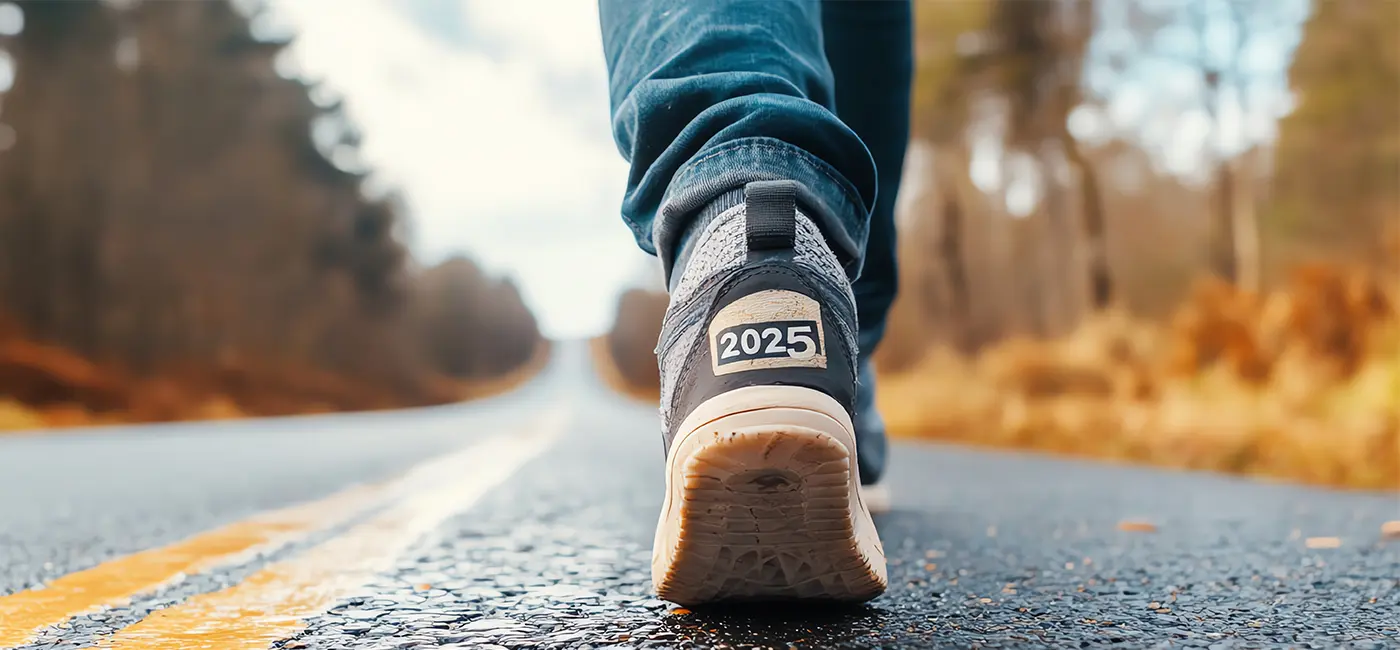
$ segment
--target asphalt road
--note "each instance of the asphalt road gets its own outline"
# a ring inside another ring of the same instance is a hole
[[[541,376],[515,393],[476,403],[402,412],[183,425],[142,426],[0,437],[0,648],[277,648],[873,647],[1400,647],[1400,542],[1382,540],[1381,524],[1400,517],[1397,495],[1336,492],[1223,477],[917,444],[896,445],[890,480],[895,511],[876,517],[890,562],[891,591],[866,607],[781,609],[767,606],[688,612],[654,599],[649,586],[649,547],[662,492],[661,447],[654,409],[611,395],[590,371],[582,345],[564,345]]]

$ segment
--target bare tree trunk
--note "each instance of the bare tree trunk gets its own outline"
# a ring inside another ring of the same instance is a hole
[[[1083,214],[1082,226],[1087,260],[1087,270],[1089,277],[1091,307],[1096,310],[1107,309],[1115,299],[1114,290],[1108,258],[1105,231],[1106,215],[1101,188],[1097,173],[1092,164],[1083,154],[1077,142],[1067,128],[1060,129],[1060,138],[1065,154],[1077,173],[1079,181]]]
[[[939,205],[936,251],[947,287],[950,324],[955,344],[960,348],[968,344],[967,332],[970,320],[970,296],[966,261],[964,257],[965,223],[966,215],[961,196],[962,190],[961,176],[966,174],[967,164],[966,154],[952,146],[945,146],[937,153],[935,159]]]
[[[1212,272],[1222,279],[1233,284],[1237,283],[1239,278],[1238,260],[1236,258],[1236,241],[1234,207],[1235,199],[1235,179],[1231,161],[1224,159],[1217,162],[1215,185],[1216,212],[1212,227],[1211,256]]]
[[[1045,198],[1043,202],[1044,234],[1039,251],[1041,274],[1037,280],[1043,288],[1041,292],[1045,324],[1050,335],[1064,334],[1073,329],[1077,321],[1082,288],[1075,262],[1078,258],[1075,231],[1067,189],[1062,185],[1059,167],[1062,157],[1053,145],[1041,147],[1038,159],[1045,190]]]
[[[1239,158],[1244,164],[1242,178],[1235,178],[1232,195],[1232,224],[1233,244],[1237,275],[1237,285],[1244,290],[1257,293],[1262,287],[1262,267],[1260,234],[1256,208],[1257,204],[1254,190],[1255,164],[1258,154],[1257,148],[1252,148]]]
[[[960,323],[966,320],[969,306],[969,295],[966,272],[962,254],[963,240],[963,209],[957,196],[948,196],[944,198],[941,217],[942,225],[939,250],[945,274],[948,279],[950,302],[954,318]]]
[[[1036,260],[1036,250],[1044,248],[1044,241],[1037,228],[1038,223],[1032,219],[1001,218],[1002,225],[1009,230],[1011,244],[1010,249],[1011,255],[1006,273],[1012,301],[1008,308],[1008,313],[1013,324],[1013,331],[1041,336],[1050,332],[1043,306],[1044,284],[1038,281],[1043,275],[1035,264],[1018,263],[1024,260]]]
[[[1025,221],[1012,219],[1002,212],[990,209],[984,203],[975,202],[983,195],[967,180],[970,190],[965,196],[963,230],[966,241],[964,262],[968,272],[969,300],[969,350],[974,350],[991,341],[998,340],[1018,330],[1026,303],[1020,294],[1019,271],[1025,260],[1016,254],[1018,243],[1014,227]]]

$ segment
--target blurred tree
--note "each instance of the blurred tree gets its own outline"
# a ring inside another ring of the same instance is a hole
[[[16,131],[13,146],[0,157],[0,248],[0,294],[6,297],[17,320],[27,329],[58,335],[90,351],[98,334],[90,310],[105,300],[100,274],[101,194],[91,186],[69,182],[73,177],[106,167],[117,136],[98,119],[74,120],[78,112],[104,113],[53,86],[36,79],[67,77],[86,86],[93,95],[113,95],[115,75],[106,74],[117,42],[117,24],[109,8],[96,2],[24,2],[25,29],[18,35],[3,40],[17,68],[14,86],[4,95],[3,120]],[[87,156],[64,156],[59,141],[86,141]],[[72,297],[63,301],[53,300],[57,294]],[[56,220],[54,212],[62,211],[66,218]]]
[[[1329,0],[1315,3],[1288,76],[1295,93],[1296,108],[1280,122],[1272,197],[1266,217],[1269,255],[1276,272],[1290,260],[1313,255],[1394,265],[1385,247],[1384,230],[1400,231],[1400,112],[1400,8],[1385,0]]]
[[[539,337],[534,318],[525,307],[513,282],[490,279],[469,259],[455,256],[425,271],[416,283],[413,304],[414,336],[424,357],[436,371],[458,378],[474,378],[495,376],[526,363],[534,355]]]
[[[1005,141],[1010,149],[1025,151],[1040,161],[1042,185],[1046,188],[1051,246],[1044,248],[1069,271],[1052,274],[1071,286],[1069,302],[1075,297],[1081,251],[1085,258],[1089,304],[1092,309],[1105,309],[1114,299],[1111,275],[1107,260],[1103,195],[1098,174],[1069,127],[1070,113],[1085,101],[1080,82],[1088,43],[1095,30],[1095,7],[1092,0],[1055,0],[1040,2],[997,0],[991,23],[998,42],[997,83],[1010,108]],[[1077,228],[1073,225],[1060,189],[1065,177],[1078,177],[1081,215]],[[1063,309],[1064,300],[1056,300],[1055,309]],[[1058,328],[1073,324],[1060,321]]]
[[[1273,68],[1250,63],[1261,52],[1281,50],[1295,24],[1288,7],[1274,0],[1207,0],[1192,2],[1154,4],[1132,3],[1130,25],[1140,49],[1136,58],[1139,66],[1146,62],[1163,63],[1188,70],[1197,77],[1195,88],[1180,99],[1182,120],[1202,114],[1210,126],[1199,152],[1214,197],[1210,217],[1209,266],[1218,277],[1254,292],[1260,288],[1259,227],[1255,207],[1255,180],[1259,173],[1257,136],[1247,128],[1267,110],[1255,100],[1261,91],[1277,81]],[[1118,70],[1119,74],[1143,74],[1145,67],[1134,70]]]
[[[935,218],[906,225],[901,285],[908,288],[903,293],[931,297],[937,294],[947,296],[941,309],[920,300],[905,300],[905,309],[894,315],[895,320],[928,321],[939,315],[950,324],[954,340],[965,339],[970,303],[966,255],[966,196],[971,185],[968,175],[970,157],[967,130],[972,111],[972,96],[988,45],[989,1],[971,0],[963,3],[916,3],[916,75],[914,84],[911,131],[917,142],[910,156],[929,155],[929,168],[916,170],[932,180]],[[917,354],[902,353],[891,355],[905,360],[917,358]],[[908,182],[913,185],[926,180],[915,177]],[[934,267],[921,262],[925,259],[936,261]],[[898,340],[888,347],[900,347]],[[913,349],[923,345],[910,342]]]
[[[666,294],[637,289],[632,289],[623,293],[619,299],[613,325],[606,337],[606,344],[616,370],[627,384],[642,391],[649,392],[659,391],[658,363],[654,351],[657,344],[668,300]]]
[[[0,152],[0,307],[33,336],[76,349],[86,357],[149,375],[176,364],[307,366],[392,387],[405,396],[418,389],[430,368],[407,316],[414,282],[400,235],[404,209],[396,197],[369,198],[361,191],[366,171],[356,160],[358,135],[339,105],[317,105],[304,82],[278,75],[276,63],[287,43],[253,38],[247,16],[226,0],[195,2],[109,2],[97,0],[21,0],[25,29],[1,43],[15,60],[16,82],[4,97],[2,120],[16,130],[15,146]],[[527,359],[539,332],[513,287],[498,284],[458,296],[438,295],[461,309],[437,327],[464,337],[483,337],[446,366],[470,368],[474,376],[503,371]]]
[[[1007,0],[971,0],[964,2],[933,2],[916,4],[917,74],[915,83],[911,164],[907,205],[915,212],[902,220],[902,296],[891,317],[893,325],[881,358],[885,367],[911,362],[936,333],[927,324],[944,323],[942,335],[964,348],[1018,329],[1041,333],[1063,331],[1074,325],[1080,301],[1102,306],[1112,299],[1112,284],[1108,269],[1102,192],[1097,172],[1068,128],[1069,113],[1084,101],[1079,85],[1086,44],[1093,31],[1093,4],[1085,0],[1018,2]],[[972,180],[970,172],[975,156],[994,155],[1005,172],[1022,159],[1038,161],[1043,216],[1025,223],[1007,213],[1004,181],[999,196],[987,196]],[[1077,203],[1063,186],[1074,177],[1080,180]],[[1084,218],[1072,217],[1076,202]]]

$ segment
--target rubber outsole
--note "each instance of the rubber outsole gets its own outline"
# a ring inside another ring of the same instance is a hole
[[[726,601],[787,600],[865,601],[880,595],[887,586],[885,557],[869,513],[861,498],[852,427],[844,409],[829,396],[811,389],[789,386],[759,386],[739,389],[705,401],[688,417],[667,458],[667,496],[658,525],[652,564],[653,581],[660,597],[686,606]]]

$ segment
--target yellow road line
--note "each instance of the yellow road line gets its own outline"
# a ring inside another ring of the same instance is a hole
[[[267,649],[273,642],[293,636],[305,627],[304,619],[321,613],[366,584],[375,574],[388,569],[409,546],[454,514],[465,509],[494,486],[505,480],[520,466],[543,451],[562,429],[565,419],[563,411],[556,411],[546,422],[519,436],[497,438],[449,456],[416,472],[416,489],[360,525],[291,559],[269,565],[240,583],[226,589],[197,596],[175,606],[151,613],[148,617],[115,633],[102,647],[111,650]]]
[[[186,575],[203,571],[222,564],[234,563],[277,548],[315,532],[345,521],[384,498],[384,488],[359,486],[316,501],[255,516],[163,547],[131,554],[58,578],[45,586],[0,597],[0,648],[29,643],[43,628],[104,606],[116,606],[128,602],[133,596],[153,591]]]

